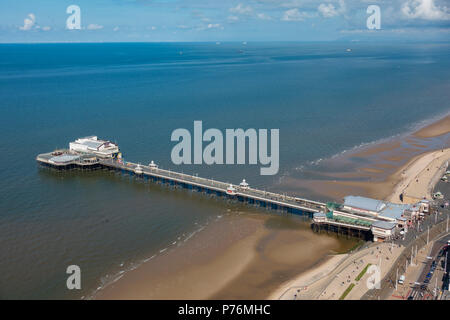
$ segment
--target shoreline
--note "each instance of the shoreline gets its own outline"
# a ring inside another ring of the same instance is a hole
[[[402,203],[400,200],[400,194],[403,194],[404,198],[403,203],[414,203],[424,198],[431,200],[431,190],[433,185],[437,183],[436,176],[441,177],[442,175],[443,168],[450,158],[450,148],[428,152],[414,158],[409,162],[400,170],[395,174],[400,176],[400,179],[392,191],[390,196],[385,200],[396,203]]]
[[[289,291],[293,290],[297,294],[302,291],[307,290],[312,284],[316,283],[321,280],[329,274],[339,266],[350,255],[345,253],[343,254],[338,254],[327,257],[327,259],[321,263],[310,269],[300,274],[294,279],[290,280],[282,285],[275,291],[267,297],[267,300],[282,300],[289,295]]]
[[[342,251],[342,241],[332,237],[325,237],[312,233],[306,222],[295,219],[290,222],[281,217],[275,217],[268,215],[231,214],[221,219],[220,223],[214,223],[191,238],[187,243],[167,251],[162,255],[144,263],[136,269],[126,273],[117,281],[94,294],[94,299],[233,299],[244,299],[250,296],[263,299],[281,283],[295,276],[299,270],[308,270],[327,257],[331,248],[337,251]],[[349,241],[348,247],[353,243]]]
[[[305,271],[316,266],[317,262],[326,259],[331,249],[338,252],[344,251],[353,246],[353,242],[331,236],[317,235],[310,231],[309,223],[296,218],[277,217],[267,214],[230,213],[219,222],[213,223],[207,228],[193,236],[188,242],[168,250],[161,255],[124,274],[120,279],[97,292],[92,298],[97,299],[213,299],[217,300],[230,299],[245,299],[249,297],[256,299],[264,299],[283,282],[293,277],[300,271]]]
[[[207,299],[243,270],[248,264],[252,258],[250,249],[253,242],[264,233],[259,219],[244,222],[241,229],[229,227],[236,224],[236,220],[232,217],[222,217],[223,221],[219,223],[212,223],[209,227],[193,235],[189,241],[167,251],[149,261],[142,263],[139,267],[124,274],[120,280],[104,288],[93,296],[94,299],[180,299]],[[215,235],[224,238],[223,229],[229,231],[227,240],[211,244],[204,241]],[[223,270],[221,279],[217,279],[211,270]],[[217,259],[213,259],[215,250],[220,251],[222,255]],[[227,224],[228,228],[222,228],[221,224]],[[146,284],[151,282],[153,286]]]

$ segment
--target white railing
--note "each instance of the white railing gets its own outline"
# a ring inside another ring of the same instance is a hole
[[[253,188],[242,188],[237,185],[233,185],[236,189],[238,195],[253,197],[257,197],[261,199],[275,202],[303,209],[309,209],[322,208],[327,206],[323,203],[309,200],[292,196],[284,195]],[[177,180],[181,182],[192,183],[196,185],[220,190],[226,193],[226,190],[230,184],[225,182],[205,178],[169,170],[159,168],[151,167],[147,165],[139,165],[143,170],[143,174],[157,175],[159,176]],[[132,170],[139,164],[124,161],[120,163],[116,160],[108,159],[110,160],[103,161],[113,164],[118,164],[122,167]]]

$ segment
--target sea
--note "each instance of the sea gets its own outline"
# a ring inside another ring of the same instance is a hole
[[[446,114],[450,109],[450,43],[314,42],[271,42],[223,43],[106,43],[0,44],[0,299],[78,299],[87,297],[109,281],[109,275],[128,271],[167,249],[176,241],[186,241],[213,220],[238,205],[191,192],[175,190],[163,185],[143,183],[122,175],[105,172],[56,172],[40,168],[36,161],[37,154],[68,147],[69,142],[84,136],[95,135],[118,143],[125,160],[147,164],[152,160],[163,168],[238,184],[243,178],[253,187],[271,190],[283,176],[289,176],[296,168],[315,165],[319,161],[359,146],[409,132]],[[260,175],[260,164],[174,165],[170,152],[176,143],[170,140],[173,130],[184,128],[192,133],[195,120],[202,121],[203,129],[215,128],[224,133],[226,129],[279,129],[279,172],[272,176]],[[79,265],[82,277],[82,290],[68,290],[66,285],[68,265]],[[301,197],[311,196],[298,191]]]

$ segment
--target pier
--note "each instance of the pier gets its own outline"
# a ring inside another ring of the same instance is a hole
[[[59,170],[68,170],[72,169],[91,170],[103,169],[112,170],[147,180],[165,183],[187,189],[203,192],[233,199],[252,205],[257,205],[271,209],[285,211],[289,213],[311,215],[326,210],[326,204],[321,202],[314,201],[261,190],[249,187],[247,184],[238,184],[236,185],[219,181],[159,168],[153,162],[148,165],[143,165],[114,158],[99,158],[84,154],[80,155],[65,150],[43,154],[38,155],[36,159],[41,165]]]
[[[95,135],[75,140],[69,144],[69,149],[57,150],[53,152],[41,154],[36,157],[37,162],[44,166],[59,170],[111,170],[140,179],[182,188],[241,202],[246,204],[289,213],[309,216],[313,222],[312,226],[314,231],[319,232],[323,230],[340,233],[345,231],[347,235],[362,235],[366,238],[373,236],[374,241],[383,241],[391,239],[401,232],[405,233],[414,222],[422,218],[424,214],[429,212],[429,201],[423,200],[415,205],[399,205],[362,197],[346,196],[344,204],[330,203],[324,203],[293,196],[271,192],[250,187],[245,179],[237,185],[160,168],[152,161],[147,165],[130,162],[124,160],[117,144],[104,140],[99,140]]]
[[[129,162],[121,163],[113,159],[105,159],[99,161],[103,166],[107,168],[120,171],[139,176],[180,186],[187,189],[192,189],[209,193],[213,193],[219,196],[225,196],[235,198],[240,201],[258,205],[276,210],[284,210],[291,213],[307,213],[312,214],[324,210],[326,206],[325,203],[274,193],[239,185],[235,185],[219,181],[214,180],[158,168],[155,166],[145,166]]]

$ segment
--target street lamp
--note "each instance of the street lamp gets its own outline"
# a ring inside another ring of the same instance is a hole
[[[398,288],[397,286],[398,282],[398,269],[397,267],[396,275],[395,290],[399,289]]]
[[[445,260],[445,265],[444,270],[445,268],[444,272],[447,272],[447,266],[448,254],[448,250],[447,248]]]

